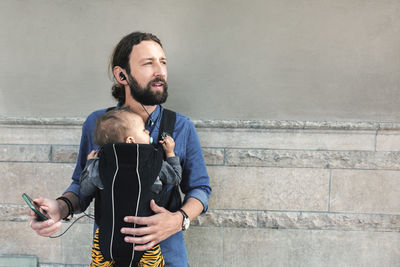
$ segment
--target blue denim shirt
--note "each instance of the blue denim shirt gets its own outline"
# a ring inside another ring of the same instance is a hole
[[[180,186],[182,191],[185,195],[184,201],[189,198],[196,198],[204,205],[203,214],[208,209],[208,200],[211,194],[211,189],[209,183],[209,178],[197,133],[193,124],[189,118],[182,114],[177,113],[174,131],[172,136],[175,141],[175,147],[174,152],[180,158],[180,162],[183,170],[182,175],[182,180]],[[72,192],[80,197],[83,211],[87,208],[93,199],[79,195],[79,177],[86,164],[87,156],[91,151],[100,148],[94,143],[93,134],[97,118],[106,112],[106,108],[94,112],[89,115],[83,125],[81,140],[77,163],[72,178],[72,183],[65,192]],[[183,266],[188,266],[188,259],[182,231],[180,231],[160,243],[163,256],[167,266],[172,266],[176,267]],[[158,105],[154,112],[151,114],[150,119],[155,123],[151,126],[147,125],[146,127],[149,131],[153,139],[157,141],[161,119],[162,106]]]

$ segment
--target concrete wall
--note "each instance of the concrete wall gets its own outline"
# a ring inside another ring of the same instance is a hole
[[[195,122],[201,141],[213,190],[208,212],[196,220],[186,234],[186,238],[191,266],[400,266],[400,124],[368,122],[361,123],[296,121],[256,121],[210,120]],[[69,184],[77,153],[82,119],[76,118],[51,119],[25,118],[16,119],[8,118],[0,120],[0,170],[2,182],[0,189],[0,255],[36,255],[41,266],[86,266],[89,262],[92,222],[86,218],[79,221],[62,238],[50,239],[37,236],[29,229],[24,203],[20,195],[25,192],[33,196],[43,195],[56,198]]]
[[[0,8],[0,115],[15,116],[85,116],[93,110],[114,104],[109,94],[111,83],[107,76],[108,60],[113,48],[122,36],[135,30],[155,32],[163,41],[169,62],[170,97],[167,105],[196,119],[239,119],[400,121],[400,4],[398,0],[369,1],[363,0],[295,0],[228,0],[212,1],[182,0],[163,1],[103,0],[1,0]]]

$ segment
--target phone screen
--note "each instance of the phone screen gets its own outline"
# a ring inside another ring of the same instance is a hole
[[[44,221],[49,219],[49,218],[45,210],[41,209],[38,204],[33,201],[27,194],[23,193],[22,196],[25,201],[31,209],[35,212],[36,216],[36,219],[39,221]]]

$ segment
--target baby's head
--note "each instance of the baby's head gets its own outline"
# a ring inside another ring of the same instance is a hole
[[[94,135],[95,142],[100,146],[111,143],[124,143],[150,144],[150,137],[148,132],[145,128],[145,125],[143,120],[140,116],[133,112],[128,108],[120,108],[111,110],[100,116],[97,120]]]

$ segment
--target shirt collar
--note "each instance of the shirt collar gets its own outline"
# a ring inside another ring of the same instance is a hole
[[[160,104],[158,105],[157,105],[155,110],[151,113],[145,124],[145,128],[150,131],[151,134],[153,130],[157,125],[157,128],[159,128],[160,124],[160,120],[161,118],[160,114],[163,110],[163,108],[161,104]],[[118,102],[116,106],[116,108],[120,108],[124,103]],[[154,122],[154,123],[152,126],[149,122],[150,120]]]
[[[160,114],[162,111],[162,107],[161,105],[157,105],[156,108],[150,115],[146,122],[146,126],[149,126],[149,130],[150,129],[152,130],[157,124],[159,128],[160,120]],[[155,123],[151,126],[151,121]]]

